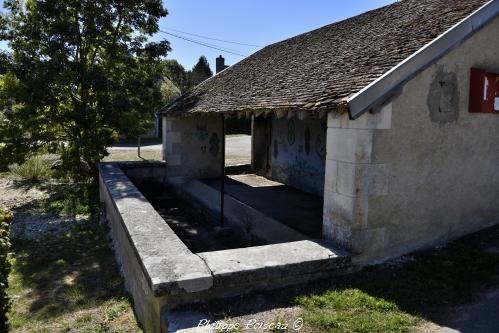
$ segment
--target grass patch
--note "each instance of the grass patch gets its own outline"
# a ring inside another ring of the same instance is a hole
[[[42,155],[34,155],[29,157],[25,162],[19,165],[17,163],[9,165],[9,169],[12,174],[20,178],[31,182],[36,183],[42,180],[50,179],[52,175],[52,171],[50,163],[45,160]]]
[[[357,273],[336,279],[334,285],[329,282],[314,288],[321,291],[307,295],[298,296],[294,301],[302,307],[305,320],[311,327],[331,332],[406,332],[413,326],[429,321],[445,324],[446,316],[457,306],[467,304],[476,300],[477,296],[499,283],[499,253],[487,250],[492,245],[496,246],[499,239],[499,228],[496,227],[452,243],[444,248],[418,253],[410,257],[406,257],[390,263],[369,267]]]
[[[161,161],[163,158],[161,150],[149,150],[146,148],[141,148],[141,155],[140,159],[137,155],[137,150],[128,150],[126,149],[122,150],[114,149],[109,151],[109,155],[102,160],[106,162],[115,161],[134,161],[153,160]]]
[[[49,198],[33,204],[35,209],[57,214],[64,214],[67,195],[79,198],[75,211],[88,217],[76,225],[72,229],[57,236],[43,238],[39,241],[13,240],[13,270],[9,277],[9,295],[14,301],[8,317],[13,332],[67,332],[71,331],[86,332],[140,332],[135,320],[130,302],[123,288],[121,277],[106,238],[106,229],[97,222],[98,201],[96,187],[90,184],[70,185],[52,186]]]
[[[373,297],[362,291],[357,289],[347,289],[339,291],[332,290],[319,295],[298,297],[297,303],[303,307],[305,311],[304,320],[311,326],[332,332],[357,332],[361,333],[376,332],[402,332],[406,331],[408,327],[414,326],[419,323],[420,319],[416,317],[401,311],[395,303],[379,298]]]

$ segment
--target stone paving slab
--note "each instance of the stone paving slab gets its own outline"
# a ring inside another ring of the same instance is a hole
[[[340,250],[328,248],[316,242],[308,240],[269,245],[201,253],[198,254],[205,262],[215,277],[224,277],[242,274],[254,274],[265,270],[265,275],[269,276],[271,272],[276,273],[280,272],[288,274],[292,273],[299,274],[320,270],[328,270],[335,269],[343,265],[346,254]]]

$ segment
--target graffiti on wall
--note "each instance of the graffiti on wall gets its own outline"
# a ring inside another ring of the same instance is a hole
[[[202,153],[210,153],[214,158],[219,154],[220,146],[220,139],[217,133],[208,131],[208,127],[206,123],[197,123],[194,130],[188,133],[187,142],[192,142],[189,144],[199,145],[198,147]]]
[[[272,178],[283,182],[290,185],[315,194],[322,195],[322,191],[324,180],[324,172],[311,165],[303,156],[297,155],[292,161],[278,165],[272,166]]]
[[[315,141],[314,146],[315,151],[320,158],[324,165],[325,164],[327,147],[327,122],[323,121],[322,123],[321,121],[321,126],[322,132],[318,134]]]
[[[325,167],[326,149],[326,139],[327,127],[325,122],[314,119],[301,120],[293,119],[276,119],[272,128],[272,138],[270,152],[272,157],[271,164],[271,172],[273,179],[309,192],[320,194],[323,189]]]

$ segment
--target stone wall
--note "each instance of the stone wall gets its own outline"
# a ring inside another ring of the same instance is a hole
[[[330,278],[349,269],[350,259],[347,253],[326,243],[305,240],[246,248],[199,253],[195,254],[191,252],[130,180],[122,169],[132,170],[136,167],[144,169],[145,165],[139,162],[136,166],[131,163],[101,163],[99,167],[100,175],[99,179],[100,197],[112,240],[114,252],[124,279],[126,288],[133,298],[134,309],[141,326],[145,332],[166,332],[169,318],[164,316],[169,310],[185,305],[215,298],[235,296],[250,292],[280,288],[293,284],[306,283],[312,280]],[[153,175],[164,166],[160,162],[157,166],[152,165],[147,175]],[[273,229],[268,231],[278,235],[280,230]]]
[[[373,162],[389,164],[389,188],[386,197],[370,200],[368,224],[384,235],[378,244],[379,257],[391,256],[458,237],[499,222],[499,114],[469,113],[469,101],[470,69],[475,66],[499,74],[499,17],[495,20],[440,60],[418,75],[404,86],[402,93],[393,100],[392,131],[375,131],[373,143]],[[385,222],[388,216],[391,223]]]
[[[193,178],[211,178],[220,177],[221,173],[221,159],[223,155],[221,150],[223,137],[222,130],[222,122],[220,117],[213,116],[209,117],[163,117],[163,157],[167,164],[167,171],[168,177],[175,177],[179,176]]]
[[[224,219],[227,226],[238,234],[241,238],[249,240],[253,239],[259,243],[264,244],[271,244],[288,242],[308,239],[306,236],[274,219],[265,215],[261,212],[225,193]],[[177,185],[170,181],[170,187],[178,195],[186,200],[193,206],[203,210],[207,210],[217,220],[220,215],[220,191],[198,180],[190,180]]]
[[[324,181],[326,150],[326,119],[322,119],[309,118],[302,120],[297,118],[287,119],[278,119],[274,117],[271,120],[271,139],[269,151],[270,178],[299,189],[322,196],[324,188]]]
[[[389,103],[376,113],[365,114],[356,120],[350,120],[347,113],[335,119],[334,114],[328,114],[326,170],[325,178],[324,193],[323,237],[347,248],[355,254],[372,253],[372,246],[377,246],[380,236],[378,230],[369,228],[367,221],[369,211],[368,204],[370,199],[385,196],[388,190],[388,167],[385,163],[373,162],[372,157],[372,143],[375,130],[384,131],[391,129],[392,104]],[[389,222],[389,216],[384,220]]]
[[[499,222],[499,115],[472,113],[468,111],[470,68],[477,67],[499,74],[499,45],[497,41],[499,18],[495,20],[406,83],[401,92],[387,103],[381,112],[374,114],[365,114],[355,121],[349,120],[347,115],[334,119],[331,115],[328,124],[328,149],[326,171],[324,226],[324,236],[344,245],[356,254],[355,261],[359,263],[379,261],[447,241]]]

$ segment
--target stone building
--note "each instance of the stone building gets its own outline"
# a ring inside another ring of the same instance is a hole
[[[375,262],[434,245],[492,225],[499,221],[499,105],[499,68],[499,0],[403,0],[390,5],[268,46],[207,80],[163,109],[163,141],[168,180],[182,188],[192,179],[215,179],[223,175],[224,119],[237,117],[252,118],[252,173],[299,191],[320,211],[319,236],[347,249],[356,263]],[[304,217],[298,222],[303,227],[313,222],[299,213],[313,208],[282,202],[282,209]],[[471,81],[472,69],[479,69],[477,76]],[[296,223],[291,229],[300,230]]]

